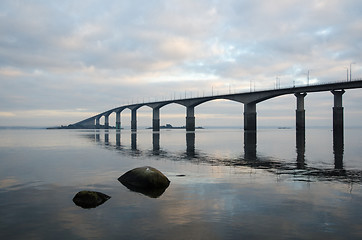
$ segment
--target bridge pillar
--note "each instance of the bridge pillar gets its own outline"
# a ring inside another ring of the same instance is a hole
[[[194,107],[192,106],[188,106],[186,112],[187,113],[186,118],[186,131],[195,131],[195,122],[194,111]]]
[[[100,117],[97,117],[96,119],[96,123],[95,128],[98,129],[100,128]]]
[[[116,146],[119,147],[121,146],[121,136],[120,131],[118,128],[116,131]]]
[[[256,103],[248,103],[244,104],[244,130],[256,131],[257,129],[257,118],[256,107]]]
[[[186,134],[186,153],[188,157],[194,157],[195,155],[195,132],[189,132],[187,133]]]
[[[297,161],[297,169],[305,169],[306,166],[305,161],[305,129],[297,131],[296,132],[296,143]]]
[[[132,131],[136,131],[137,129],[137,109],[132,109],[131,112],[131,129]]]
[[[152,124],[153,131],[160,131],[160,108],[153,108],[153,124],[152,122],[153,126]]]
[[[257,132],[255,131],[244,131],[244,156],[245,160],[249,160],[249,161],[258,159],[257,158]]]
[[[304,103],[304,99],[307,94],[308,93],[295,93],[295,95],[297,99],[296,120],[296,129],[297,131],[301,130],[305,130],[305,114]]]
[[[333,131],[333,143],[334,161],[335,169],[344,169],[343,164],[344,146],[344,142],[343,129],[342,127],[342,131]]]
[[[116,112],[116,129],[121,129],[121,112]]]
[[[343,90],[333,90],[331,91],[334,96],[333,118],[333,130],[334,134],[337,134],[343,138],[344,130],[344,118],[343,114],[344,110],[342,103],[342,95],[346,92]]]
[[[109,129],[109,115],[105,115],[104,118],[105,116],[105,124],[104,128],[107,129]]]
[[[137,150],[137,134],[136,132],[132,132],[131,135],[131,149],[133,150]]]
[[[344,110],[342,102],[342,95],[346,92],[343,90],[334,90],[330,92],[334,95],[333,119],[333,146],[335,162],[335,169],[343,169],[343,162],[344,142],[344,118],[343,114]]]
[[[109,132],[107,129],[105,132],[104,139],[105,145],[109,145]]]
[[[155,155],[159,155],[160,145],[160,133],[153,133],[153,152]]]

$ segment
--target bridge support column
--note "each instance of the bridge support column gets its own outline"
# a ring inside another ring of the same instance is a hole
[[[333,119],[333,147],[335,159],[335,169],[343,169],[343,163],[344,141],[344,110],[342,102],[342,95],[346,92],[343,90],[334,90],[330,92],[334,95]]]
[[[257,118],[256,107],[256,103],[248,103],[244,104],[244,130],[255,131],[257,130]]]
[[[187,133],[186,134],[186,153],[188,157],[194,157],[195,155],[195,132],[189,132]]]
[[[153,124],[152,122],[153,126],[152,124],[153,131],[160,131],[160,115],[159,110],[161,109],[157,108],[153,108]]]
[[[107,129],[109,129],[109,115],[105,115],[105,124],[104,128]]]
[[[295,95],[297,99],[296,120],[296,130],[298,131],[302,130],[303,132],[305,129],[305,114],[304,103],[304,99],[307,94],[308,93],[295,93]]]
[[[155,155],[158,155],[159,154],[160,146],[160,133],[153,133],[153,151]]]
[[[131,135],[131,149],[133,150],[137,150],[137,134],[136,132],[132,132]]]
[[[194,107],[192,106],[188,106],[186,112],[187,113],[186,118],[186,131],[195,131],[195,122],[194,111]]]
[[[244,131],[244,158],[247,160],[256,160],[257,158],[257,132],[255,131]]]
[[[296,131],[296,143],[297,161],[297,169],[305,169],[306,166],[305,161],[305,129],[301,129],[303,130]]]
[[[136,131],[137,129],[137,109],[132,109],[131,112],[131,129],[132,131]]]
[[[95,128],[98,129],[100,128],[100,117],[97,117],[96,120]]]
[[[343,136],[344,126],[344,109],[342,103],[342,95],[346,92],[343,90],[334,90],[332,91],[331,91],[334,96],[333,118],[333,129],[334,133],[339,134],[337,135]]]
[[[344,142],[343,129],[342,127],[342,131],[333,131],[333,143],[334,161],[335,169],[344,169],[343,164],[344,146]]]
[[[116,112],[116,129],[121,129],[121,112]]]
[[[116,146],[119,147],[121,146],[121,136],[120,131],[118,128],[116,131]]]

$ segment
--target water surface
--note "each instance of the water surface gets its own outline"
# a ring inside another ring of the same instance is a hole
[[[362,129],[346,129],[340,141],[333,138],[333,132],[328,129],[307,129],[305,133],[297,136],[294,129],[262,129],[256,134],[237,129],[203,129],[189,134],[182,130],[162,130],[158,135],[149,130],[140,130],[135,134],[129,131],[103,130],[0,130],[0,239],[243,239],[254,238],[277,239],[362,239],[362,196],[361,177],[362,167],[360,138]],[[157,168],[170,179],[171,184],[159,198],[153,198],[131,191],[118,182],[117,178],[130,169],[148,165]],[[93,209],[84,209],[74,204],[72,198],[81,190],[99,191],[112,197],[103,204]]]

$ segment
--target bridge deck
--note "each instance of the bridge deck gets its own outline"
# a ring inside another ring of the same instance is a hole
[[[289,94],[304,93],[328,91],[362,88],[362,79],[355,79],[357,80],[350,81],[316,84],[305,86],[299,86],[284,88],[273,89],[257,91],[253,91],[229,94],[225,94],[209,96],[180,99],[178,99],[139,103],[125,105],[111,109],[76,123],[73,125],[88,125],[94,123],[94,121],[104,116],[107,118],[111,113],[115,112],[118,114],[127,108],[132,110],[134,115],[137,109],[143,106],[148,106],[155,110],[172,103],[176,103],[184,106],[192,113],[189,117],[193,117],[193,108],[203,103],[218,99],[225,99],[239,102],[247,105],[254,104],[279,96]]]

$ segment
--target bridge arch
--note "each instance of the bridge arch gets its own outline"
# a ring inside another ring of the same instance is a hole
[[[153,130],[155,131],[159,131],[160,129],[160,124],[165,125],[170,123],[182,126],[184,125],[184,121],[180,120],[184,118],[180,115],[184,116],[185,108],[185,106],[177,102],[168,102],[168,103],[159,108],[154,108],[153,123]]]
[[[136,127],[132,128],[132,130],[136,130],[138,125],[147,127],[152,126],[152,108],[145,104],[140,106],[139,106],[136,111],[136,116],[132,115],[134,114],[131,115],[137,119],[131,121],[136,121]]]
[[[296,96],[292,95],[280,95],[275,97],[266,99],[264,101],[257,103],[258,110],[257,125],[269,126],[278,127],[285,127],[294,126],[295,120],[296,108],[295,110],[296,102]],[[278,126],[270,124],[271,121],[277,119],[278,119]]]
[[[217,99],[212,99],[204,102],[198,105],[195,110],[196,120],[198,126],[206,126],[209,124],[214,126],[229,125],[240,125],[242,128],[243,112],[243,104],[237,101],[224,98],[219,98]],[[227,111],[224,110],[227,109]]]

